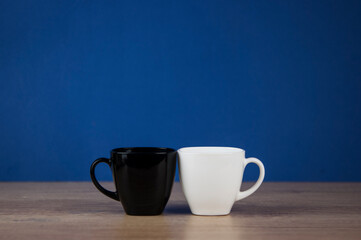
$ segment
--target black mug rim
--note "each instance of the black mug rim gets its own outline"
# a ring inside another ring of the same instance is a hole
[[[115,148],[111,150],[111,153],[120,154],[127,154],[125,155],[132,154],[167,154],[171,153],[176,152],[176,150],[171,148],[155,147],[123,147],[119,148]]]

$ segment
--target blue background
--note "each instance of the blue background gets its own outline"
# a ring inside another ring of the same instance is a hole
[[[109,156],[110,149],[123,146],[161,146],[177,148],[188,146],[232,146],[244,148],[248,157],[257,157],[265,163],[267,181],[361,181],[361,1],[214,1],[130,1],[1,1],[0,9],[0,180],[47,180],[89,180],[89,166],[96,157]],[[257,166],[248,166],[246,172],[245,180],[255,180],[258,174]],[[101,179],[112,179],[108,166],[100,166],[97,172]]]

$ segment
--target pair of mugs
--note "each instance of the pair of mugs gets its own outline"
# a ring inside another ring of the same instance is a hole
[[[264,178],[265,170],[261,161],[255,158],[245,158],[245,151],[239,148],[227,147],[188,147],[177,150],[169,148],[136,147],[134,148],[119,148],[111,150],[111,158],[100,158],[94,161],[90,169],[91,178],[96,188],[107,196],[122,203],[125,211],[128,215],[158,215],[162,213],[169,199],[175,175],[177,154],[179,158],[179,164],[180,178],[184,194],[193,214],[198,215],[228,215],[235,201],[240,200],[254,193],[260,186]],[[116,190],[115,192],[107,190],[100,185],[95,176],[95,169],[96,165],[103,162],[111,167]],[[240,191],[244,168],[249,163],[256,163],[261,171],[257,182],[249,189],[245,191]]]

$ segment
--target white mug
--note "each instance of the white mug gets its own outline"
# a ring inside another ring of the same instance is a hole
[[[260,186],[263,181],[265,174],[265,170],[261,161],[255,158],[245,158],[245,151],[239,148],[227,147],[186,147],[178,150],[179,158],[179,163],[180,179],[185,196],[188,203],[193,214],[198,215],[225,215],[229,214],[235,201],[241,200],[255,192]],[[240,191],[244,169],[248,163],[253,163],[257,164],[260,170],[260,174],[256,183],[249,189],[245,191]]]

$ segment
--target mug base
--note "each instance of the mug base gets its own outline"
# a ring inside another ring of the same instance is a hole
[[[132,216],[155,216],[163,214],[161,213],[126,213],[127,215]]]
[[[163,213],[163,209],[162,211],[157,210],[159,211],[150,210],[152,211],[144,211],[144,210],[142,211],[127,210],[124,212],[128,215],[133,216],[153,216],[160,215]]]
[[[225,216],[230,214],[230,212],[225,212],[209,211],[192,211],[193,216],[194,215],[201,216]]]
[[[123,206],[123,208],[125,212],[127,215],[136,216],[151,216],[160,215],[162,214],[164,210],[164,206],[162,205],[151,205],[143,206],[140,205],[136,206]]]
[[[124,212],[128,215],[133,216],[153,216],[160,215],[164,212]]]

